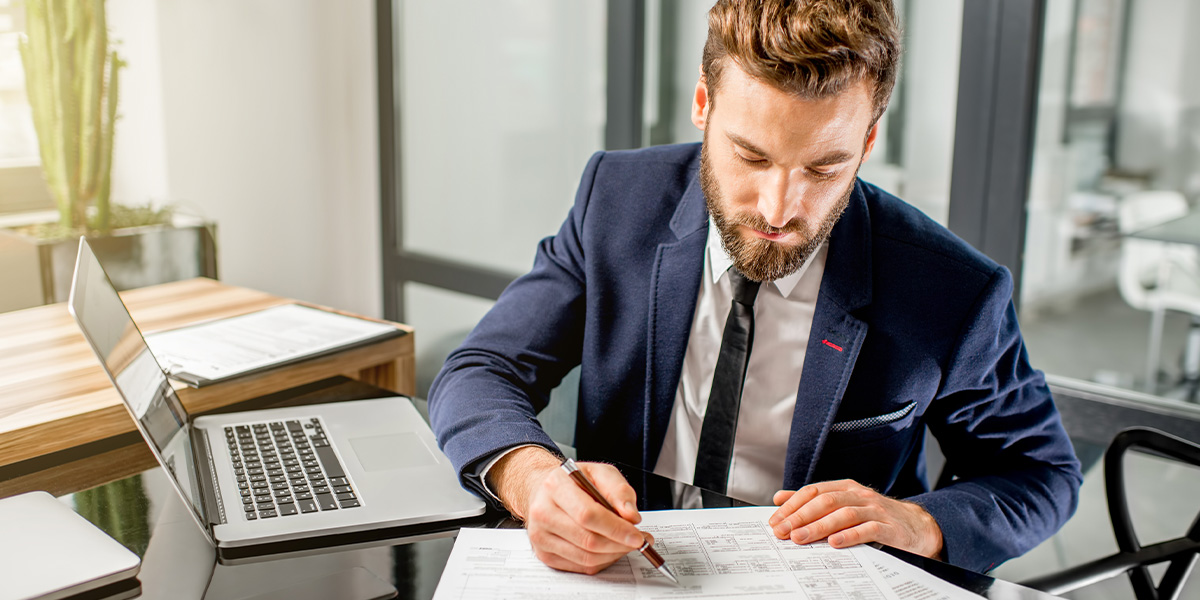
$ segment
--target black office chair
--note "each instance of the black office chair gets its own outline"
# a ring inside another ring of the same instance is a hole
[[[1145,546],[1140,544],[1134,531],[1126,497],[1123,458],[1129,448],[1141,448],[1152,454],[1174,459],[1200,468],[1200,445],[1154,429],[1134,427],[1118,432],[1105,453],[1106,492],[1110,516],[1119,549],[1118,553],[1052,574],[1025,581],[1024,585],[1056,595],[1060,595],[1125,573],[1129,574],[1137,600],[1176,600],[1200,553],[1200,513],[1193,521],[1183,537]],[[1169,561],[1169,567],[1156,587],[1148,567]]]

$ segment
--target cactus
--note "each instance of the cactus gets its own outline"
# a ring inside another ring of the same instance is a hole
[[[26,0],[26,34],[19,43],[26,79],[26,89],[34,120],[46,182],[56,203],[60,217],[59,227],[74,232],[88,232],[88,206],[95,206],[94,231],[101,234],[110,232],[110,208],[109,203],[114,127],[117,116],[119,71],[125,64],[109,46],[104,0]]]

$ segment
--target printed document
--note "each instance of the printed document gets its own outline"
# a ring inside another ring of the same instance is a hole
[[[171,377],[196,386],[315,356],[346,347],[400,334],[401,330],[392,325],[339,314],[296,304],[287,304],[237,316],[146,335],[146,341],[161,366]]]
[[[632,552],[602,572],[592,576],[555,571],[541,563],[532,552],[525,529],[461,529],[433,599],[438,600],[476,600],[506,598],[612,600],[631,599],[708,598],[802,598],[810,600],[940,600],[952,598],[979,598],[908,565],[906,569],[888,562],[886,568],[878,567],[871,558],[884,553],[865,546],[836,550],[824,542],[801,545],[775,538],[766,522],[775,507],[749,507],[716,509],[643,512],[639,528],[654,535],[656,547],[681,581],[676,587],[637,552]],[[928,590],[928,594],[899,595],[894,587],[903,585],[910,589]],[[958,593],[942,596],[943,587],[929,587],[934,581]]]

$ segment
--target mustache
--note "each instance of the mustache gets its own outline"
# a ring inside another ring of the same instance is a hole
[[[808,222],[802,218],[794,218],[784,225],[780,227],[771,226],[762,215],[756,212],[752,212],[748,214],[740,214],[728,215],[729,219],[733,225],[742,225],[761,232],[774,235],[793,233],[799,233],[804,234],[809,231]]]

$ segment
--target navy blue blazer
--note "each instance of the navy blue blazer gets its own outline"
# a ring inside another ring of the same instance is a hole
[[[847,478],[922,505],[942,527],[947,561],[980,572],[1027,551],[1056,531],[1073,514],[1083,476],[1041,373],[1030,367],[1011,300],[1012,284],[1009,272],[901,200],[859,179],[844,214],[832,232],[792,422],[781,489],[795,489],[811,482]],[[512,283],[465,341],[448,359],[429,392],[430,417],[440,445],[459,471],[464,486],[481,493],[480,464],[503,449],[526,442],[555,448],[535,417],[569,370],[581,365],[575,443],[580,459],[615,461],[652,471],[663,443],[676,392],[702,276],[708,218],[698,178],[699,144],[595,154],[585,169],[574,206],[557,235],[540,242],[532,271]],[[924,439],[927,427],[936,437],[958,479],[945,488],[930,492],[925,471]]]

